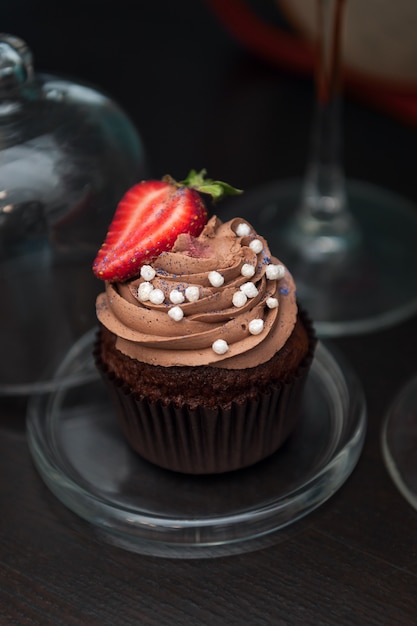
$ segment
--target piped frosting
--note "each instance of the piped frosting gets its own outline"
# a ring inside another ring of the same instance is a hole
[[[164,366],[189,366],[210,365],[223,368],[238,369],[253,367],[267,361],[285,344],[296,323],[297,311],[295,285],[292,276],[279,260],[271,256],[266,240],[257,234],[248,222],[238,217],[225,223],[213,216],[197,238],[184,234],[178,237],[172,251],[161,253],[139,276],[124,283],[106,283],[106,290],[97,298],[97,315],[100,322],[117,336],[116,347],[123,353],[142,362]]]

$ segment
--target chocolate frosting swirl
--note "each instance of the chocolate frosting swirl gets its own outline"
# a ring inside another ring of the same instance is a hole
[[[265,238],[259,237],[245,219],[236,218],[224,223],[214,215],[208,222],[201,234],[196,238],[186,234],[180,235],[171,251],[160,254],[152,264],[156,276],[150,281],[153,287],[162,290],[164,297],[163,304],[154,304],[148,300],[142,301],[138,295],[138,287],[145,280],[140,277],[121,283],[106,283],[106,291],[98,296],[96,309],[99,321],[117,336],[116,347],[124,354],[145,363],[164,366],[189,366],[210,365],[221,368],[240,369],[256,366],[267,361],[285,344],[296,323],[297,311],[295,285],[292,277],[286,268],[283,278],[269,279],[267,266],[281,264],[276,258],[272,258]],[[169,299],[170,292],[175,289],[183,293],[189,286],[198,287],[199,299],[195,301],[185,300],[180,306],[184,317],[177,322],[168,315],[168,310],[175,306]],[[246,281],[255,283],[258,295],[248,298],[244,306],[233,306],[232,297]],[[220,338],[227,343],[227,352],[218,355],[211,345]],[[250,334],[249,325],[252,320],[262,320],[263,328],[259,334]],[[213,286],[209,276],[213,270],[225,278],[222,286]],[[250,235],[239,236],[235,233],[241,223],[250,226]],[[241,273],[245,263],[255,268],[254,276],[247,277]],[[249,246],[253,240],[260,240],[263,249],[258,253]],[[278,307],[270,308],[267,304],[269,297],[278,299]]]

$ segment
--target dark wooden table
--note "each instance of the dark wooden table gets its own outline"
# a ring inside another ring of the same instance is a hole
[[[417,370],[417,317],[393,328],[364,336],[335,340],[363,383],[368,405],[368,428],[363,453],[352,475],[340,490],[320,508],[279,535],[274,546],[248,553],[211,559],[173,560],[134,554],[101,542],[90,525],[65,508],[46,488],[33,466],[25,436],[25,399],[0,399],[0,625],[121,625],[222,624],[401,625],[417,623],[417,514],[398,492],[384,466],[380,444],[381,425],[387,407],[403,383]],[[100,3],[76,1],[63,6],[48,2],[30,4],[22,0],[1,5],[2,29],[23,37],[33,49],[38,69],[75,76],[100,86],[118,100],[135,122],[147,147],[153,176],[159,177],[168,172],[182,178],[191,167],[207,167],[209,174],[246,189],[273,179],[302,174],[306,160],[313,88],[311,81],[257,60],[230,38],[202,0],[137,2]],[[417,136],[415,128],[347,97],[345,109],[345,162],[349,176],[381,184],[417,202],[416,168]]]

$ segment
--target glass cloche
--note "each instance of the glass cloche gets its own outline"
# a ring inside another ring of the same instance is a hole
[[[58,77],[34,72],[31,51],[23,41],[11,35],[0,34],[0,395],[22,395],[54,389],[57,385],[75,382],[62,379],[56,369],[63,357],[79,338],[95,326],[95,298],[102,286],[92,273],[91,264],[102,241],[118,201],[127,189],[146,175],[144,150],[140,137],[125,113],[108,97],[91,87]]]

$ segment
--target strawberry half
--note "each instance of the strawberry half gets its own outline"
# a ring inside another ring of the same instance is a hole
[[[97,278],[113,282],[126,280],[138,275],[143,264],[151,262],[162,252],[171,250],[179,234],[186,233],[196,237],[200,234],[208,218],[206,206],[200,193],[208,193],[215,200],[227,194],[242,193],[226,183],[205,179],[205,169],[198,173],[192,170],[186,179],[178,183],[167,175],[161,180],[144,181],[133,186],[124,196],[119,203],[105,239],[93,264],[93,272]]]

